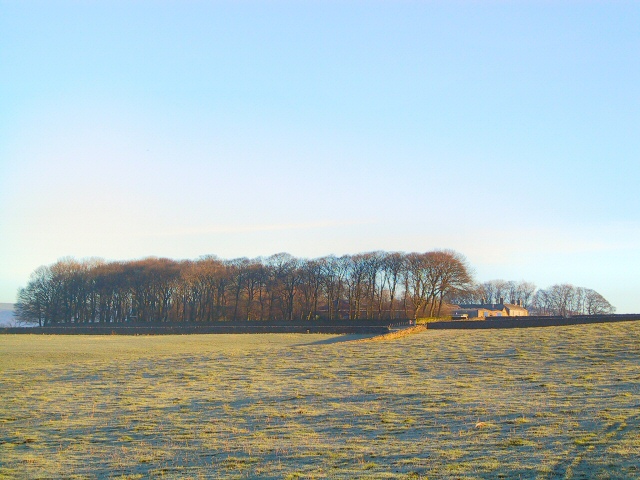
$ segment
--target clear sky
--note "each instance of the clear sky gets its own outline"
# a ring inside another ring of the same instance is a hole
[[[119,260],[159,255],[179,259],[214,253],[224,258],[267,255],[283,251],[303,257],[381,250],[414,252],[449,247],[466,255],[479,279],[529,280],[542,288],[565,282],[597,290],[623,313],[640,311],[640,2],[400,1],[304,1],[0,1],[0,302],[12,302],[35,268],[66,256]]]

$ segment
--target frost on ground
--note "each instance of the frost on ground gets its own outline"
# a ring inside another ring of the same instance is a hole
[[[0,478],[143,478],[159,476],[178,478],[628,478],[640,477],[640,322],[567,327],[480,331],[429,331],[385,342],[342,342],[341,338],[318,335],[222,335],[141,337],[0,335]]]

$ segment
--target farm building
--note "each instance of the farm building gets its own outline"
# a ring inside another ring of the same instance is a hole
[[[510,303],[505,303],[503,298],[500,298],[500,302],[495,304],[484,303],[476,304],[463,304],[457,305],[452,313],[453,317],[464,317],[465,315],[469,318],[502,317],[500,316],[528,316],[528,310],[522,306],[521,300],[514,304]]]

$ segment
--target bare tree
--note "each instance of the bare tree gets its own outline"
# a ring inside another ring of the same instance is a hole
[[[299,260],[287,253],[279,253],[267,258],[273,270],[275,282],[275,290],[280,301],[280,307],[283,318],[290,321],[294,319],[294,310],[296,289],[301,281],[302,277],[299,268]]]
[[[516,293],[516,299],[521,301],[523,307],[528,308],[535,292],[536,288],[535,284],[523,280],[518,283]]]
[[[616,309],[599,293],[591,289],[585,289],[585,300],[584,304],[585,308],[585,313],[589,315],[599,315],[610,314],[614,313]]]
[[[310,320],[316,317],[318,310],[318,304],[323,284],[323,263],[318,260],[312,260],[301,263],[301,275],[300,290],[302,298],[302,310],[304,318]]]
[[[348,270],[348,257],[344,257],[338,258],[334,256],[330,256],[319,259],[319,263],[321,266],[323,286],[327,308],[327,317],[332,320],[340,317],[340,303],[343,293],[345,284],[345,280]]]
[[[395,301],[398,286],[401,282],[402,274],[405,268],[405,256],[398,252],[394,252],[385,255],[383,259],[383,268],[385,273],[385,277],[389,298],[389,317],[390,319],[394,318]]]
[[[52,322],[52,318],[55,313],[52,309],[53,298],[52,285],[52,273],[50,268],[46,266],[41,266],[32,273],[29,281],[26,287],[20,289],[16,306],[16,316],[21,322],[28,323],[36,323],[40,326],[46,326]]]
[[[451,250],[433,252],[433,269],[437,272],[434,278],[436,279],[435,292],[438,296],[437,315],[440,317],[444,296],[453,291],[462,291],[467,289],[473,285],[473,282],[468,262],[462,254]],[[432,317],[435,310],[436,299],[433,295],[431,315]]]

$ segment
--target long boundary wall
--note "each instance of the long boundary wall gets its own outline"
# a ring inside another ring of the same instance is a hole
[[[56,326],[40,327],[16,327],[0,328],[0,334],[34,334],[67,335],[170,335],[193,334],[250,334],[273,333],[308,333],[331,334],[362,334],[381,335],[390,332],[389,326],[375,325],[320,325],[316,324],[266,325],[246,324],[226,325],[162,324],[140,325],[114,324],[92,324],[90,325]]]
[[[640,320],[640,314],[624,314],[620,315],[577,316],[569,317],[532,316],[520,317],[510,317],[506,318],[494,317],[486,320],[452,321],[433,322],[426,324],[427,329],[494,329],[517,328],[526,328],[560,326],[564,326],[584,324],[603,323],[634,321]]]
[[[240,334],[287,333],[351,334],[386,335],[393,331],[403,331],[410,328],[415,324],[407,320],[386,324],[382,321],[365,321],[357,320],[331,323],[323,322],[276,323],[272,324],[259,322],[229,322],[200,324],[196,323],[108,324],[70,324],[42,327],[16,327],[0,328],[0,334],[104,335],[169,335],[192,334]],[[580,316],[568,317],[531,316],[523,317],[492,317],[486,320],[454,321],[441,321],[428,323],[421,326],[428,330],[447,329],[492,329],[525,328],[578,325],[583,324],[640,321],[640,314],[623,315]]]

